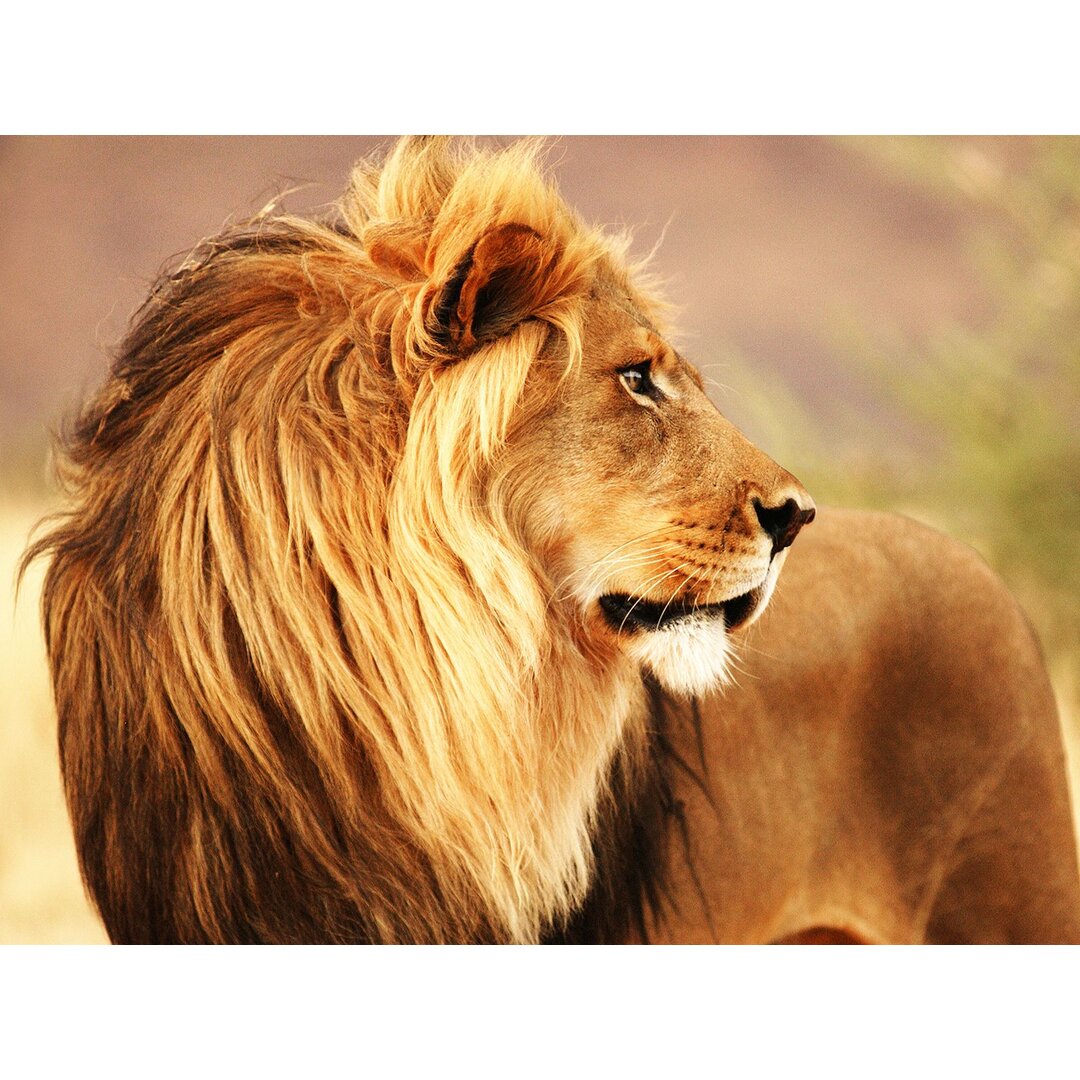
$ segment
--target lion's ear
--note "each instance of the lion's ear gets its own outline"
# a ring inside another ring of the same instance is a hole
[[[554,261],[554,252],[537,231],[523,224],[507,223],[486,232],[458,265],[438,293],[431,309],[432,332],[441,345],[454,353],[465,354],[508,333],[521,322],[530,317],[542,302],[546,281]]]

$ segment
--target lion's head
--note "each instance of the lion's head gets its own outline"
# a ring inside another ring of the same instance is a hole
[[[65,474],[74,498],[71,510],[35,550],[52,552],[44,599],[65,779],[84,875],[114,940],[534,941],[580,905],[591,884],[599,808],[616,758],[627,775],[647,753],[641,669],[675,692],[700,693],[724,680],[731,635],[765,608],[787,546],[814,509],[798,482],[753,447],[710,405],[698,375],[665,338],[660,307],[624,260],[625,245],[583,226],[537,169],[531,143],[493,152],[418,139],[400,143],[382,166],[361,163],[333,221],[265,217],[206,243],[157,287],[138,316],[109,380],[68,437]]]

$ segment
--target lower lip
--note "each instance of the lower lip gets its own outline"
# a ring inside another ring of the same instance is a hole
[[[723,603],[725,626],[726,630],[734,630],[741,626],[749,620],[757,609],[764,591],[764,583],[747,593]]]
[[[657,631],[665,629],[692,615],[723,618],[726,630],[733,630],[746,623],[756,610],[764,590],[764,583],[751,591],[721,603],[697,605],[688,605],[684,603],[661,603],[635,599],[625,595],[604,595],[599,600],[600,608],[609,625],[619,631],[632,631],[636,630]]]

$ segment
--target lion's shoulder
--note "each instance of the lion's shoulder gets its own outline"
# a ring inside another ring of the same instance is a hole
[[[746,663],[762,679],[813,677],[815,692],[855,695],[864,711],[872,706],[888,711],[888,702],[904,700],[917,714],[966,717],[1001,735],[1015,734],[1033,718],[1055,715],[1041,648],[1027,616],[1000,577],[973,548],[924,523],[899,514],[824,508],[792,549],[777,594],[756,635],[750,631]]]

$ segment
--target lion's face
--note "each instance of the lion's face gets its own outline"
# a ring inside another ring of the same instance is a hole
[[[583,303],[583,363],[563,379],[559,390],[540,417],[512,441],[512,453],[529,479],[523,526],[553,579],[556,601],[574,606],[590,634],[615,646],[673,690],[697,694],[719,683],[727,673],[730,634],[752,623],[767,606],[791,540],[814,515],[814,503],[796,479],[757,449],[717,411],[704,392],[702,377],[657,331],[623,287],[600,284]]]

